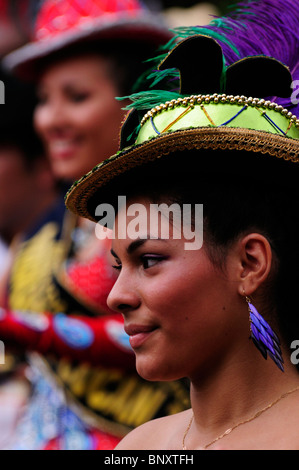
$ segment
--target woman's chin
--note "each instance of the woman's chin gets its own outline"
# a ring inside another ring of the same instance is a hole
[[[151,359],[153,360],[144,360],[140,359],[140,361],[136,356],[136,369],[139,376],[146,380],[158,382],[159,381],[170,381],[178,379],[182,377],[174,371],[171,374],[171,369],[165,364],[159,364],[157,360]]]
[[[66,162],[66,161],[51,160],[51,164],[53,172],[58,180],[69,182],[73,182],[77,180],[90,171],[89,167],[81,165],[76,165],[76,162],[70,160]]]

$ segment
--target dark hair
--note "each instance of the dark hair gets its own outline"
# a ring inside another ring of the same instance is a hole
[[[36,65],[36,73],[37,77],[50,65],[62,61],[80,56],[97,55],[106,59],[108,63],[108,74],[117,87],[120,96],[127,95],[135,91],[135,86],[138,78],[148,71],[150,67],[146,60],[155,55],[157,46],[131,39],[115,39],[110,38],[98,40],[87,40],[72,44],[54,52],[39,60]]]
[[[19,149],[24,159],[26,166],[31,167],[35,160],[43,155],[43,147],[39,138],[34,129],[33,122],[33,114],[36,103],[36,98],[35,89],[33,85],[21,81],[5,72],[0,67],[0,78],[4,85],[4,89],[5,103],[0,105],[0,147],[13,147]]]

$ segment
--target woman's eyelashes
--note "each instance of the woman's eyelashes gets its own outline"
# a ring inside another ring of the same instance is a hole
[[[122,266],[120,262],[116,260],[114,261],[118,264],[112,265],[113,270],[114,269],[120,271]]]
[[[166,259],[166,257],[161,255],[147,254],[141,256],[141,261],[144,269],[148,269],[157,265]]]
[[[80,103],[86,101],[90,97],[90,93],[88,92],[71,92],[73,93],[69,93],[69,100],[73,102],[74,103]]]
[[[142,266],[143,269],[146,270],[155,266],[156,266],[163,261],[167,259],[168,258],[162,255],[148,254],[143,254],[138,257],[135,262],[137,266]],[[116,258],[116,260],[115,258],[116,264],[111,266],[114,268],[114,269],[120,271],[122,267],[122,264],[120,260]]]

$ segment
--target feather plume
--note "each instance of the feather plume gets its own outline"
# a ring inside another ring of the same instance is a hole
[[[140,110],[146,110],[150,109],[154,107],[158,104],[173,100],[173,99],[177,99],[180,97],[185,96],[178,93],[165,90],[152,90],[150,91],[136,93],[126,97],[116,97],[117,100],[121,100],[126,98],[128,98],[133,102],[126,107],[127,110],[133,109],[132,108]]]
[[[238,4],[234,11],[223,17],[212,20],[208,26],[197,28],[198,34],[205,34],[215,38],[222,48],[227,66],[244,57],[263,54],[277,59],[289,67],[293,81],[293,92],[290,98],[286,99],[271,97],[276,101],[299,116],[299,93],[299,7],[298,0],[250,0]],[[176,32],[176,40],[180,38],[181,33],[179,27]],[[187,34],[184,30],[182,34]]]
[[[288,67],[291,73],[293,82],[293,92],[290,92],[290,98],[267,97],[289,109],[294,114],[299,115],[299,9],[298,0],[247,0],[234,6],[234,10],[221,18],[215,18],[206,26],[181,27],[173,29],[174,36],[166,45],[161,48],[159,56],[152,59],[153,71],[148,75],[146,88],[160,88],[162,97],[166,89],[179,94],[179,72],[175,69],[158,71],[158,64],[178,42],[191,36],[200,34],[212,37],[220,44],[223,50],[225,65],[226,67],[247,56],[264,55],[278,59]],[[154,101],[152,94],[150,103],[156,106],[164,100],[159,98],[159,91],[157,90]],[[143,107],[148,92],[141,92],[139,96]],[[138,107],[138,94],[134,95],[134,106]]]

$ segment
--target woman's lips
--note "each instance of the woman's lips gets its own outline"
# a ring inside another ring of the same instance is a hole
[[[48,145],[49,152],[52,158],[55,159],[66,159],[71,158],[74,153],[78,147],[78,143],[73,140],[66,140],[60,139],[62,140],[54,140],[49,142]]]
[[[133,349],[139,348],[149,337],[157,328],[157,327],[150,325],[128,325],[124,327],[127,334],[128,334],[130,338],[129,339],[130,344]]]

